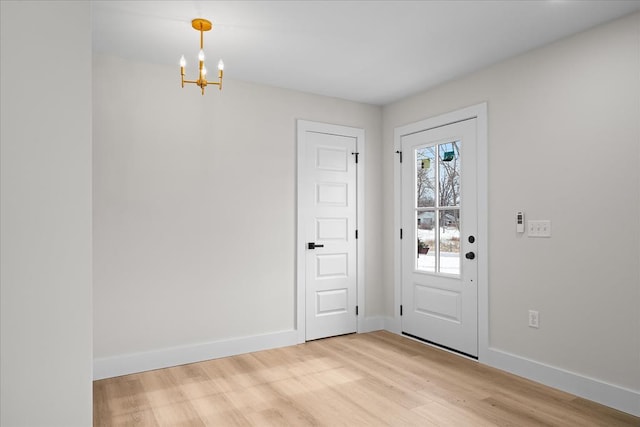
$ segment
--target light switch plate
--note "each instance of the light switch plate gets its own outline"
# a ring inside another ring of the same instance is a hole
[[[527,233],[529,237],[551,237],[551,220],[529,220],[527,224],[528,224],[528,233]]]

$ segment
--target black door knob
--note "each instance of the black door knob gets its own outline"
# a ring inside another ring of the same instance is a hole
[[[476,257],[475,256],[474,252],[469,252],[465,254],[465,257],[470,260],[472,260]]]

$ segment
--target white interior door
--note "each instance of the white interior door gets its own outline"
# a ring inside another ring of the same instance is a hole
[[[478,355],[477,230],[476,144],[476,118],[402,136],[402,231],[402,332],[407,334],[474,357]]]
[[[327,130],[304,130],[299,133],[300,166],[299,175],[299,245],[304,245],[305,317],[305,339],[309,340],[355,332],[357,328],[356,306],[357,302],[357,245],[356,240],[357,218],[357,182],[356,165],[357,138],[348,132],[335,133],[336,127],[328,126]]]

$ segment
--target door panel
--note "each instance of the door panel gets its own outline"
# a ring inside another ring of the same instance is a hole
[[[347,170],[347,163],[348,161],[346,148],[338,147],[333,147],[321,146],[316,148],[317,170],[339,171],[346,172]]]
[[[317,203],[317,207],[328,206],[335,207],[340,206],[347,207],[348,203],[347,197],[348,199],[347,183],[316,183]]]
[[[414,297],[415,311],[427,315],[453,321],[460,322],[461,297],[460,292],[458,292],[425,286],[420,284],[414,284]]]
[[[300,206],[305,216],[300,232],[304,233],[306,242],[313,242],[316,246],[312,249],[305,247],[305,318],[306,340],[310,340],[353,332],[357,329],[356,307],[357,299],[357,247],[355,238],[356,216],[356,166],[354,153],[357,145],[355,137],[306,130],[304,134],[304,166]]]
[[[316,292],[317,300],[317,315],[344,313],[348,310],[348,293],[346,289],[337,289],[339,290],[322,291]]]
[[[345,241],[347,240],[348,220],[347,218],[316,218],[317,238],[319,240],[340,240]]]
[[[468,237],[477,235],[476,159],[476,119],[471,119],[460,122],[403,136],[401,142],[404,161],[402,165],[402,227],[404,231],[402,243],[402,331],[409,334],[472,356],[477,356],[478,350],[477,309],[477,261],[463,257],[466,252],[476,252],[477,240],[470,244]]]
[[[328,254],[316,255],[317,272],[316,279],[329,278],[348,278],[348,254],[344,253],[338,254]]]

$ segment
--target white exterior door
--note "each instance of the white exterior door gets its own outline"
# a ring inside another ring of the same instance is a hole
[[[477,219],[476,134],[476,118],[402,136],[401,145],[403,160],[401,168],[402,192],[402,241],[401,245],[402,273],[402,309],[401,326],[404,333],[474,357],[478,356]]]
[[[299,169],[298,174],[299,216],[298,245],[302,246],[304,262],[298,268],[304,268],[305,339],[309,340],[355,332],[357,328],[357,243],[356,239],[357,221],[357,135],[361,130],[330,125],[305,127],[299,124]]]

